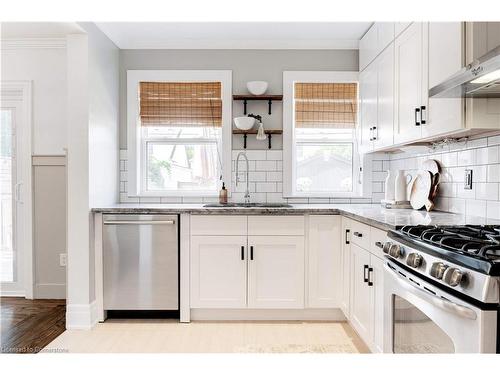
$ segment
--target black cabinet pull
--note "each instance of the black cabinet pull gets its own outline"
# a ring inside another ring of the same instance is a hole
[[[376,246],[380,248],[383,248],[383,243],[379,241],[376,241],[375,243],[375,247]]]
[[[348,238],[348,234],[350,233],[350,229],[346,229],[345,238],[345,244],[350,244],[350,242]]]
[[[370,127],[369,129],[370,133],[370,137],[369,140],[372,141],[373,141],[373,127]]]
[[[244,246],[241,246],[241,260],[242,260],[246,259],[244,257]]]
[[[360,238],[362,237],[362,233],[358,232],[354,232],[353,235]]]
[[[421,121],[420,121],[422,125],[425,125],[426,123],[426,119],[424,117],[424,111],[426,111],[426,106],[421,106],[420,109],[420,114],[421,112],[420,117]]]
[[[368,286],[373,286],[372,277],[373,272],[373,268],[371,267],[369,267],[368,270]]]
[[[253,246],[250,246],[250,260],[253,260]]]
[[[368,280],[368,276],[367,271],[369,270],[369,266],[368,265],[364,265],[364,269],[363,274],[364,282],[368,282],[369,278]]]
[[[377,140],[377,137],[375,132],[377,129],[376,125],[374,128],[373,126],[373,132],[374,132],[372,140]],[[378,134],[378,131],[377,132]]]
[[[415,126],[420,126],[420,123],[418,119],[418,116],[420,112],[420,108],[415,108]]]

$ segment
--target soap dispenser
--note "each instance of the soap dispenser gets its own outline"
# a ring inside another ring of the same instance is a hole
[[[222,186],[222,187],[219,193],[219,203],[222,204],[227,204],[228,200],[228,195],[226,187],[225,189],[225,184],[223,181]]]

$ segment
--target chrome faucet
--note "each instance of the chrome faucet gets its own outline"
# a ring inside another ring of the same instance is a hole
[[[235,182],[237,187],[240,180],[239,173],[239,162],[240,156],[244,157],[244,158],[246,162],[246,188],[244,197],[245,199],[245,203],[250,203],[249,184],[249,162],[247,157],[245,153],[244,152],[240,152],[237,156],[236,163],[236,172]]]

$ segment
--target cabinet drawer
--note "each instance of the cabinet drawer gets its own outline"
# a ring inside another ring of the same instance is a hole
[[[351,224],[352,232],[351,239],[352,243],[356,244],[362,248],[366,250],[370,250],[370,226],[367,225],[354,220],[352,220],[352,226]]]
[[[248,235],[283,235],[300,236],[304,235],[304,216],[248,216]]]
[[[384,254],[381,247],[377,246],[377,243],[383,244],[385,242],[386,238],[386,232],[382,230],[372,227],[371,226],[370,239],[370,249],[369,247],[370,252],[379,258],[383,258]]]
[[[247,235],[247,216],[229,215],[193,215],[191,218],[191,235]]]

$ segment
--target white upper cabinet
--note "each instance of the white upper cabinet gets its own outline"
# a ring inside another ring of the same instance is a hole
[[[425,43],[427,35],[427,24],[416,22],[410,25],[403,33],[396,38],[395,43],[395,106],[394,110],[395,116],[394,142],[397,144],[420,139],[422,132],[422,125],[426,123],[427,119],[427,48],[427,43]]]
[[[466,64],[470,63],[484,55],[489,51],[500,45],[500,22],[467,22],[465,26],[466,30],[466,43],[467,47],[466,56]]]
[[[374,149],[377,150],[392,145],[394,141],[393,137],[394,131],[394,46],[391,41],[391,45],[380,54],[377,58],[377,122],[376,127],[373,131],[373,137]]]
[[[464,65],[464,59],[465,45],[463,40],[464,32],[464,24],[461,22],[429,22],[428,53],[428,87],[430,88],[441,83],[460,70]],[[427,124],[422,125],[422,137],[425,138],[456,131],[463,129],[464,125],[463,119],[464,115],[464,100],[461,98],[429,98],[429,116]]]
[[[364,70],[369,63],[376,57],[377,53],[378,40],[378,36],[376,24],[373,24],[372,26],[366,33],[360,41],[359,48],[359,67],[360,71]]]
[[[359,48],[359,70],[362,71],[394,40],[394,22],[375,22],[372,26],[366,33],[360,41]]]
[[[361,129],[361,148],[363,152],[368,152],[373,150],[373,136],[374,132],[373,129],[377,124],[377,87],[378,85],[377,64],[372,62],[360,75],[361,123],[360,125]]]
[[[342,218],[339,216],[325,215],[314,215],[309,217],[308,256],[308,307],[313,308],[336,308],[340,306],[340,299],[342,278],[341,273],[342,265],[341,242],[341,226]]]
[[[413,22],[395,22],[395,37],[399,36],[402,32],[408,28],[412,23]]]

